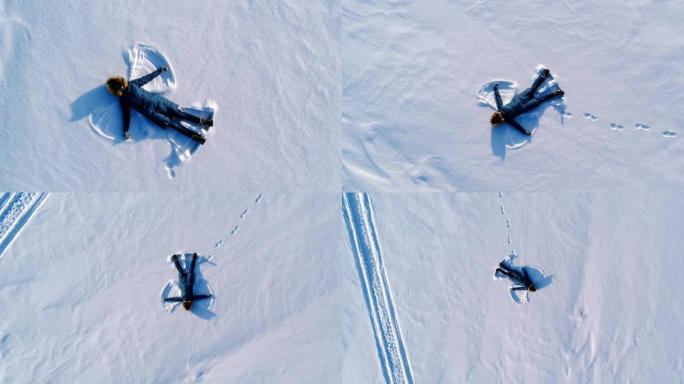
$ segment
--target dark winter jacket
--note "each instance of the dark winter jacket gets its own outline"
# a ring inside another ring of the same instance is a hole
[[[529,275],[525,267],[519,269],[511,268],[506,262],[501,262],[497,271],[509,278],[513,282],[522,286],[526,288],[531,287],[534,291],[534,284]]]
[[[195,280],[194,269],[189,272],[185,272],[179,273],[179,284],[181,291],[181,298],[184,300],[194,300],[193,288]]]
[[[133,80],[128,83],[128,87],[123,91],[123,95],[119,99],[123,114],[124,134],[128,132],[130,124],[130,109],[132,108],[163,128],[166,128],[170,122],[168,115],[174,111],[178,110],[178,105],[160,95],[154,94],[143,89],[142,86],[148,83],[161,74],[166,68],[161,68],[149,74],[138,79]]]
[[[503,115],[505,122],[509,124],[522,133],[529,136],[531,133],[515,121],[515,117],[536,107],[541,103],[541,100],[535,97],[532,89],[528,89],[515,96],[509,103],[504,106],[498,89],[495,85],[494,91],[497,109]]]
[[[190,267],[187,271],[182,268],[178,259],[179,255],[174,255],[172,259],[178,271],[179,283],[181,291],[181,297],[175,297],[165,298],[164,301],[171,302],[178,302],[200,300],[210,298],[212,295],[194,295],[193,288],[195,281],[195,269],[197,257],[197,254],[193,254]]]
[[[514,118],[521,114],[533,109],[540,105],[541,101],[532,93],[531,89],[528,89],[523,92],[515,96],[511,102],[504,106],[500,106],[499,110],[505,117]],[[497,102],[498,107],[500,104],[500,95]]]

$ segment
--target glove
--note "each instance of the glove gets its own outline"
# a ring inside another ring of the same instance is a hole
[[[160,68],[162,72],[164,72],[168,70],[169,69],[165,66],[163,66]]]

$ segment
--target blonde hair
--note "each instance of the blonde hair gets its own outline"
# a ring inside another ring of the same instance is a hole
[[[119,97],[123,95],[123,91],[128,87],[127,81],[123,77],[119,76],[115,76],[109,78],[106,82],[106,87],[109,92],[114,95]]]
[[[490,119],[490,123],[493,125],[499,125],[504,123],[504,121],[505,121],[502,113],[497,111],[493,113]]]

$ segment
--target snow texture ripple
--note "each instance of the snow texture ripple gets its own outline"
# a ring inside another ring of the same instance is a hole
[[[374,216],[370,199],[367,193],[344,193],[343,198],[343,211],[349,242],[356,261],[359,274],[369,311],[380,361],[385,379],[387,383],[413,383],[413,376],[392,297],[381,253],[374,220]]]
[[[0,256],[1,258],[5,251],[34,215],[48,196],[48,193],[5,193],[0,198]]]

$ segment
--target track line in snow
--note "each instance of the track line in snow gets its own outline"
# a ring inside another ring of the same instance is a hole
[[[5,251],[19,234],[37,211],[48,196],[48,193],[7,193],[0,196],[0,258]]]
[[[354,255],[371,321],[379,359],[386,382],[391,384],[404,383],[413,383],[413,375],[387,278],[376,229],[371,202],[367,193],[344,193],[342,197],[342,209],[351,250]]]

